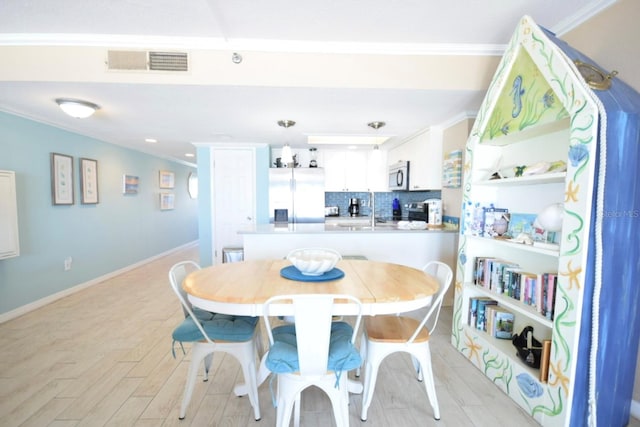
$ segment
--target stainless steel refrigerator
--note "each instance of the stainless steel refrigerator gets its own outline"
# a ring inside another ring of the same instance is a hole
[[[284,222],[284,215],[286,211],[286,223],[324,223],[324,169],[320,168],[270,168],[269,173],[269,201],[270,223]]]

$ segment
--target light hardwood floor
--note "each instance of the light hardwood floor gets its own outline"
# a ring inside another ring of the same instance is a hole
[[[243,380],[239,366],[231,356],[216,354],[209,382],[197,382],[185,421],[177,420],[190,353],[183,355],[178,346],[173,359],[171,333],[184,315],[168,283],[167,272],[175,262],[187,259],[198,260],[197,247],[174,253],[0,325],[0,426],[270,426],[275,424],[275,411],[272,407],[268,381],[260,387],[261,421],[255,422],[248,399],[235,397],[232,391],[234,384]],[[359,417],[361,395],[351,395],[350,425],[367,427],[388,426],[533,426],[538,425],[450,345],[451,310],[444,309],[432,343],[432,353],[441,417],[439,422],[435,421],[422,384],[415,381],[408,356],[391,356],[381,367],[376,391],[367,422],[362,424]],[[303,394],[301,425],[323,427],[334,425],[328,399],[316,388]]]

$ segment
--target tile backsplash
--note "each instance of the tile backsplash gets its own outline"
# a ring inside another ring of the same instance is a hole
[[[433,198],[441,198],[441,191],[413,191],[411,192],[375,192],[375,213],[376,217],[390,220],[392,216],[392,204],[394,198],[398,198],[401,205],[403,218],[407,218],[407,213],[406,204],[414,202],[418,202]],[[370,193],[366,192],[325,192],[325,206],[338,206],[340,211],[340,216],[348,216],[349,198],[358,198],[360,201],[360,216],[370,216],[371,210],[369,202],[370,198]]]

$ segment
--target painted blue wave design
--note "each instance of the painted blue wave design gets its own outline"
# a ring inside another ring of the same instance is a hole
[[[523,83],[523,79],[521,75],[518,75],[514,80],[512,89],[510,93],[513,97],[514,107],[512,111],[512,117],[517,118],[522,110],[522,97],[526,91],[522,87]]]
[[[522,373],[516,376],[518,385],[525,396],[529,398],[534,398],[542,396],[543,392],[541,385],[530,375],[526,373]]]

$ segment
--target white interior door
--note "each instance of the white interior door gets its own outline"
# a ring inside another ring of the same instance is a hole
[[[242,247],[244,241],[238,231],[254,225],[255,221],[255,152],[254,148],[223,149],[214,149],[212,158],[213,182],[211,187],[213,191],[213,216],[212,220],[214,257],[213,264],[222,263],[222,248],[227,247]]]

